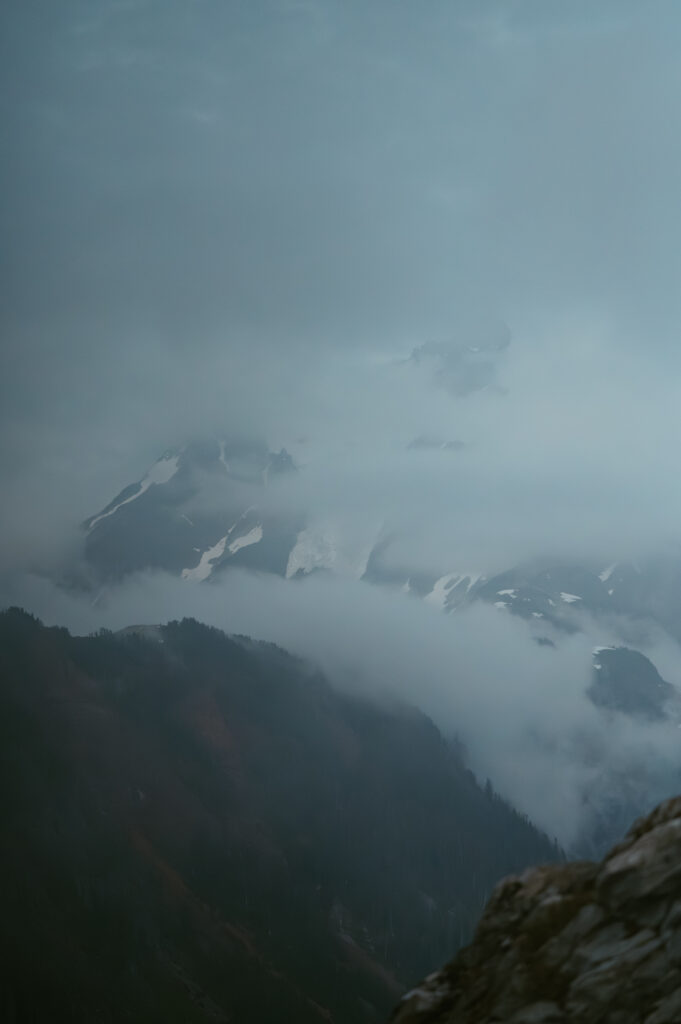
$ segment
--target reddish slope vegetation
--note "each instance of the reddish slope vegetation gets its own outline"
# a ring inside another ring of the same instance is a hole
[[[486,896],[501,875],[556,856],[555,848],[495,795],[481,791],[453,748],[422,715],[410,710],[385,710],[338,694],[308,667],[275,647],[229,637],[192,621],[81,639],[45,626],[21,611],[0,614],[0,742],[5,840],[0,850],[0,870],[4,885],[1,1011],[5,1021],[142,1022],[248,1021],[345,1022],[381,1020],[404,989],[468,938]]]

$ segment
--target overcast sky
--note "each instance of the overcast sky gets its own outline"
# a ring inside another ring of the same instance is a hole
[[[505,535],[522,535],[508,557],[524,553],[530,509],[539,521],[538,548],[556,538],[598,548],[613,525],[623,552],[653,535],[673,535],[681,510],[675,471],[681,374],[677,339],[681,298],[681,62],[681,9],[675,1],[491,0],[343,0],[33,0],[2,4],[2,344],[0,465],[7,495],[5,535],[27,537],[90,515],[164,450],[198,433],[239,430],[263,433],[274,446],[304,435],[333,457],[340,493],[350,493],[368,479],[413,518],[409,497],[425,489],[437,544],[454,497],[473,506],[476,537],[462,528],[460,538],[481,561],[500,531],[492,509],[503,511]],[[513,342],[499,363],[493,392],[462,400],[435,388],[427,370],[402,372],[393,362],[424,342],[458,341],[491,323],[508,325]],[[422,432],[473,446],[455,469],[421,463],[418,489],[394,454]]]
[[[358,532],[388,523],[404,541],[395,558],[490,573],[536,553],[622,559],[679,540],[681,397],[681,5],[675,0],[169,0],[7,0],[0,9],[1,253],[0,475],[3,489],[1,566],[43,563],[77,537],[76,525],[143,473],[164,450],[202,434],[256,433],[290,447],[301,466],[294,499]],[[547,655],[492,611],[482,610],[460,626],[349,584],[314,583],[306,590],[236,576],[217,597],[158,576],[126,587],[105,612],[112,626],[135,614],[153,620],[184,612],[280,641],[337,671],[350,630],[356,637],[357,664],[408,696],[428,654],[427,710],[478,737],[476,768],[505,776],[505,791],[555,829],[556,788],[574,763],[569,747],[519,760],[527,735],[526,706],[536,706],[537,726],[549,737],[557,693],[545,690]],[[470,344],[505,335],[511,345],[490,359],[490,386],[467,396],[443,385],[438,359],[404,362],[419,344]],[[564,651],[552,676],[567,687],[561,714],[583,732],[599,729],[583,696],[590,634]],[[443,706],[454,661],[473,679],[465,707]],[[463,444],[457,452],[408,451],[410,440],[424,436]],[[573,835],[584,778],[563,783],[574,808],[563,822],[565,838]],[[501,732],[491,731],[482,710],[507,686]],[[80,629],[97,626],[96,612],[65,606],[62,618]],[[54,592],[21,591],[36,610],[54,609]],[[636,758],[668,740],[639,735]],[[610,735],[611,749],[624,757],[631,748]]]
[[[636,397],[659,420],[659,394],[669,399],[669,375],[678,372],[681,143],[681,7],[672,0],[644,4],[622,0],[426,0],[256,0],[12,0],[2,5],[3,237],[2,463],[17,487],[34,471],[61,471],[71,484],[81,472],[93,481],[125,476],[189,431],[244,422],[265,432],[313,429],[339,401],[323,391],[331,364],[345,385],[353,370],[339,360],[408,350],[423,341],[447,339],[476,317],[495,317],[508,324],[526,370],[528,351],[542,361],[543,396],[586,382],[591,345],[600,371],[624,358],[623,399],[644,380],[649,393]],[[567,349],[554,376],[545,358],[553,344]],[[364,423],[371,432],[371,394]],[[613,429],[605,419],[591,431]]]
[[[681,504],[672,482],[678,425],[681,129],[681,11],[679,4],[542,0],[340,3],[333,0],[61,0],[2,4],[1,100],[5,143],[2,170],[2,468],[13,521],[48,503],[51,516],[79,519],[99,506],[171,444],[213,429],[260,431],[274,444],[296,435],[355,442],[369,471],[377,444],[401,446],[410,431],[461,437],[485,452],[461,489],[487,507],[490,491],[528,494],[557,515],[566,503],[591,502],[596,533],[627,493],[660,494],[673,522]],[[473,324],[506,323],[512,336],[494,397],[463,401],[376,367],[426,341],[461,340]],[[617,498],[601,511],[595,477]],[[631,517],[646,527],[648,508]],[[436,506],[442,474],[431,486]]]
[[[598,549],[611,536],[617,554],[675,530],[681,511],[676,465],[679,401],[681,106],[681,6],[671,1],[489,0],[343,0],[24,0],[2,4],[1,103],[3,121],[1,458],[9,545],[16,551],[93,513],[169,446],[214,430],[261,432],[276,446],[303,435],[318,443],[314,493],[370,494],[412,519],[427,510],[430,536],[441,546],[454,503],[464,508],[457,544],[479,563],[502,562],[556,542]],[[513,341],[499,362],[494,392],[459,400],[434,386],[427,369],[403,371],[392,362],[423,342],[458,340],[490,323],[507,324]],[[471,445],[458,464],[402,463],[396,453],[421,432]],[[501,533],[511,544],[497,552]]]

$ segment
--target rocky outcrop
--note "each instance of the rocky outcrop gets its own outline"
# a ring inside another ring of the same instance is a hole
[[[471,943],[447,965],[405,996],[393,1019],[393,1024],[556,1024],[567,1022],[589,1024],[678,1024],[681,1020],[681,796],[661,804],[652,814],[636,822],[628,834],[600,863],[581,862],[539,867],[502,881],[494,891]]]

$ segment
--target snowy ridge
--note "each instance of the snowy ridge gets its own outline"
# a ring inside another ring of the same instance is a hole
[[[139,484],[139,491],[115,505],[109,510],[97,516],[90,521],[88,529],[92,530],[97,523],[113,514],[125,505],[137,499],[153,485],[167,483],[177,472],[179,460],[179,455],[165,455],[158,460]]]

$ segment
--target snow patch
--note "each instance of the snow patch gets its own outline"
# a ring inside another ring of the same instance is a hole
[[[613,563],[605,569],[599,574],[599,578],[603,583],[607,582],[610,578],[618,563]]]
[[[214,564],[224,553],[225,547],[229,533],[223,537],[214,545],[205,551],[202,555],[197,566],[193,568],[187,568],[182,571],[181,575],[183,579],[193,582],[200,582],[209,577],[213,570]]]
[[[203,581],[211,575],[215,564],[224,554],[226,549],[232,555],[242,548],[258,542],[262,539],[263,534],[262,525],[257,525],[245,534],[236,538],[227,547],[227,541],[237,526],[252,509],[250,508],[230,527],[227,534],[202,553],[200,560],[195,567],[183,569],[181,575],[183,579],[195,582]],[[200,548],[194,548],[198,553]]]
[[[167,483],[178,470],[179,455],[171,456],[167,455],[158,460],[139,484],[139,490],[134,494],[120,502],[112,508],[96,517],[90,521],[89,530],[92,530],[97,523],[113,514],[125,505],[137,499],[153,485]]]
[[[263,536],[263,530],[261,525],[257,525],[245,534],[237,538],[229,544],[229,550],[232,555],[243,548],[259,542]]]
[[[580,596],[564,592],[561,592],[560,595],[561,600],[566,603],[574,603],[583,599]]]
[[[440,608],[444,608],[449,592],[463,583],[466,582],[465,592],[468,593],[478,581],[485,579],[485,577],[478,573],[454,573],[443,576],[437,580],[431,592],[426,596],[424,600]]]
[[[291,578],[299,572],[307,573],[317,570],[330,570],[359,580],[365,573],[374,543],[373,539],[369,542],[358,539],[354,544],[334,524],[328,524],[306,527],[298,533],[295,544],[289,555],[286,571],[286,577]]]
[[[449,591],[466,577],[456,574],[448,574],[438,579],[435,583],[431,592],[425,596],[425,601],[440,608],[444,608]]]
[[[517,595],[516,589],[504,589],[497,592],[498,596],[503,596],[507,595],[514,599]]]

